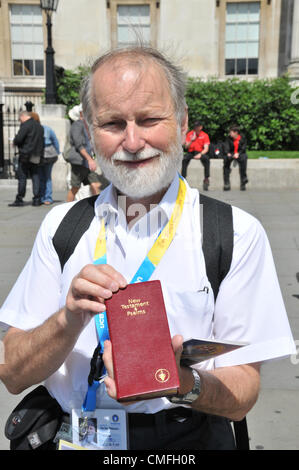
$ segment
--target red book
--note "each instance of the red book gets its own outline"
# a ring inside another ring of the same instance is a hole
[[[125,289],[120,290],[106,301],[106,308],[110,338],[112,343],[112,349],[115,379],[117,390],[117,401],[123,401],[138,400],[175,395],[180,385],[175,357],[171,343],[171,339],[165,307],[160,281],[156,280],[128,285]]]

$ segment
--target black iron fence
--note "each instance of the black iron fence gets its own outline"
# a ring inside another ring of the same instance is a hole
[[[0,178],[11,179],[16,178],[16,174],[18,162],[18,149],[13,143],[14,138],[18,131],[20,125],[19,118],[19,113],[23,110],[32,111],[33,102],[28,101],[22,106],[17,107],[13,105],[1,105],[0,108]]]
[[[12,110],[9,106],[4,110],[3,117],[3,124],[4,146],[4,163],[3,176],[10,179],[16,177],[17,163],[18,158],[17,155],[17,148],[13,144],[13,140],[18,131],[19,125],[18,117],[19,113],[23,108],[19,109],[13,108]]]

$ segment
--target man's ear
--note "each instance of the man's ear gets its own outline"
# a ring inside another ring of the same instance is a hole
[[[188,108],[186,105],[184,116],[181,122],[181,142],[183,146],[185,144],[186,136],[188,129]]]

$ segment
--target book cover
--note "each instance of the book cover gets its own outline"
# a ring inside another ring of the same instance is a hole
[[[115,380],[117,389],[117,401],[123,401],[138,400],[175,395],[179,386],[179,379],[175,357],[171,343],[171,339],[161,286],[160,281],[156,280],[128,285],[125,289],[120,290],[106,301],[106,308],[109,331],[112,347]]]
[[[229,352],[239,348],[247,345],[247,343],[224,341],[218,342],[220,341],[201,339],[191,339],[183,342],[183,349],[181,357],[181,365],[186,366],[190,366],[197,363],[214,358],[218,356]]]

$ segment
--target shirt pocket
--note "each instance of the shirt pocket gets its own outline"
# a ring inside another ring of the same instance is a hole
[[[171,336],[177,334],[181,334],[185,340],[192,338],[207,338],[211,337],[213,326],[214,300],[213,291],[206,277],[192,290],[180,290],[177,286],[173,286],[167,283],[162,283],[162,287]]]

